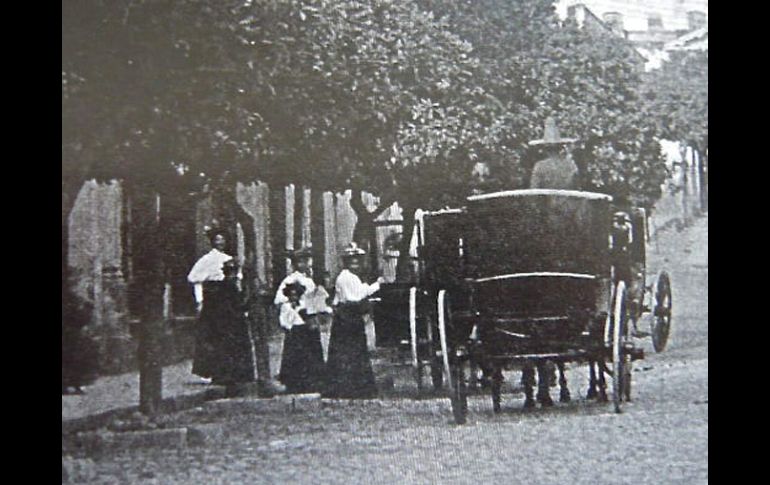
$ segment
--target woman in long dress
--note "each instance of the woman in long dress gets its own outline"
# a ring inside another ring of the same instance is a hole
[[[304,393],[317,392],[322,389],[324,381],[324,365],[319,325],[315,315],[308,315],[305,303],[302,299],[305,289],[300,283],[296,282],[284,286],[283,292],[288,301],[281,303],[279,321],[286,334],[284,342],[280,376],[281,381],[290,393]]]
[[[363,283],[358,275],[362,265],[362,258],[366,253],[353,243],[343,254],[343,264],[345,268],[336,279],[334,300],[335,310],[331,331],[327,369],[328,383],[325,396],[337,398],[376,398],[377,390],[366,338],[364,316],[369,311],[367,297],[378,291],[383,280],[382,276],[372,285]]]
[[[256,381],[256,360],[246,315],[247,301],[239,287],[237,262],[230,260],[223,264],[224,281],[204,282],[204,293],[206,301],[203,311],[210,317],[206,320],[209,324],[208,334],[212,350],[209,370],[214,383],[227,386]]]
[[[194,295],[199,316],[192,372],[206,380],[211,379],[218,360],[215,331],[224,317],[224,306],[217,304],[220,297],[221,285],[207,284],[213,282],[221,282],[225,279],[223,264],[233,259],[231,255],[225,254],[226,240],[224,232],[217,229],[209,229],[208,234],[212,246],[211,250],[197,261],[188,275],[188,281],[194,285]]]

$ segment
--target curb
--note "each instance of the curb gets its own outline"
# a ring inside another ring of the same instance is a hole
[[[203,446],[222,442],[226,437],[224,427],[220,424],[213,423],[209,424],[192,425],[187,427],[187,444],[190,446]]]
[[[115,432],[98,431],[77,433],[76,439],[78,447],[89,453],[139,448],[157,447],[168,448],[182,448],[187,446],[187,440],[188,432],[187,428],[172,428],[147,431]]]
[[[139,410],[139,405],[115,409],[101,413],[83,417],[66,420],[62,419],[62,435],[71,434],[102,428],[106,426],[116,419],[127,419]],[[173,413],[199,406],[206,402],[219,399],[226,397],[226,390],[222,387],[216,386],[199,393],[170,397],[165,399],[161,402],[160,411],[161,414]]]
[[[313,411],[321,409],[322,403],[320,394],[296,394],[280,395],[269,399],[237,398],[214,400],[206,403],[206,407],[215,411],[228,415],[232,415],[248,413],[282,413],[289,414],[299,412],[304,412]]]

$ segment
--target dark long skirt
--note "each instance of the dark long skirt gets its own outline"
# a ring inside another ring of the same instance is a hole
[[[281,366],[280,380],[286,386],[289,393],[307,393],[318,392],[323,389],[325,372],[319,327],[311,328],[309,320],[306,325],[294,326],[285,336]]]
[[[244,309],[240,293],[233,282],[209,282],[204,285],[204,303],[199,322],[193,366],[193,373],[202,377],[212,378],[214,383],[225,384],[252,382],[256,380],[254,351],[247,320],[242,313]]]
[[[329,356],[327,364],[327,373],[328,385],[325,393],[326,397],[345,398],[376,398],[377,392],[373,370],[367,345],[364,320],[365,306],[361,304],[342,304],[337,307],[332,325],[329,347]]]

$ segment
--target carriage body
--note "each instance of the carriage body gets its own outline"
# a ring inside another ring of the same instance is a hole
[[[492,357],[502,355],[557,353],[580,349],[592,344],[602,345],[603,323],[609,311],[611,296],[608,231],[611,197],[603,194],[563,190],[531,189],[496,193],[469,198],[467,210],[466,247],[466,290],[472,294],[470,313],[485,355]]]
[[[646,285],[646,219],[643,209],[631,212],[633,235],[628,254],[632,269],[630,279],[618,280],[613,250],[612,199],[609,195],[582,191],[547,189],[524,189],[468,197],[466,207],[424,213],[417,223],[419,272],[417,284],[392,285],[380,292],[381,308],[375,311],[375,322],[388,322],[376,328],[405,342],[411,342],[412,360],[420,386],[423,366],[429,364],[435,388],[445,383],[452,396],[456,422],[464,422],[467,409],[463,395],[466,383],[464,366],[507,368],[540,360],[563,362],[600,362],[614,367],[613,398],[618,412],[623,395],[630,395],[630,361],[644,357],[643,350],[635,346],[627,323],[651,308],[644,304]],[[670,319],[670,284],[667,311]],[[668,282],[667,276],[658,280]]]

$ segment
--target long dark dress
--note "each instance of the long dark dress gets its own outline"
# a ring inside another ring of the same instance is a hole
[[[312,320],[316,320],[316,316],[306,317],[306,324],[293,326],[285,336],[281,366],[280,381],[286,386],[289,393],[305,393],[318,392],[323,389],[325,373],[320,331],[317,325],[311,329]]]
[[[373,370],[368,349],[363,317],[367,310],[366,301],[358,303],[343,303],[336,307],[331,333],[329,347],[329,356],[327,364],[327,373],[328,383],[325,396],[339,398],[376,398],[377,392]]]
[[[255,361],[252,343],[249,333],[248,322],[243,313],[245,308],[241,293],[234,280],[204,282],[204,302],[200,317],[192,372],[200,376],[212,378],[213,382],[219,384],[230,384],[256,381]]]

